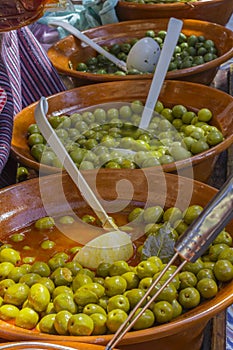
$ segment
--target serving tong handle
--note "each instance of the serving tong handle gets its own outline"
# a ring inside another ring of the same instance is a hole
[[[181,270],[188,261],[194,262],[206,251],[208,247],[233,217],[233,178],[231,175],[227,180],[216,195],[212,199],[197,218],[180,237],[176,243],[175,248],[175,254],[156,279],[151,285],[143,297],[130,313],[126,320],[119,328],[107,345],[105,349],[109,350],[116,346],[123,337],[131,328],[150,305]],[[151,297],[144,307],[141,308],[140,312],[135,315],[136,312],[151,293],[161,279],[169,268],[176,260],[178,258],[184,259],[174,272]]]
[[[231,219],[233,219],[233,176],[230,176],[224,184],[218,193],[212,199],[201,213],[197,219],[191,224],[185,232],[176,243],[175,248],[176,252],[178,252],[180,256],[186,260],[191,262],[195,262],[206,250],[216,237],[224,228]]]

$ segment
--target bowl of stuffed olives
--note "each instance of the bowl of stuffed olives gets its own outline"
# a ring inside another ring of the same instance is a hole
[[[132,169],[120,173],[113,170],[107,173],[102,171],[93,179],[93,174],[88,173],[84,176],[99,198],[106,201],[104,205],[107,212],[121,229],[130,234],[134,247],[134,253],[128,261],[118,260],[108,263],[103,261],[95,268],[87,267],[88,259],[83,264],[75,258],[76,254],[83,249],[81,238],[94,230],[100,230],[104,237],[105,233],[92,210],[85,202],[81,194],[67,174],[56,174],[26,181],[0,191],[2,205],[0,209],[1,234],[0,261],[0,336],[6,340],[54,342],[64,341],[68,344],[79,343],[106,345],[137,301],[141,299],[150,284],[174,253],[174,245],[177,239],[201,212],[218,190],[205,184],[172,174],[155,173],[150,170],[140,170],[137,176],[132,176]],[[143,349],[147,343],[147,349],[162,348],[176,350],[190,346],[195,350],[200,350],[203,339],[203,332],[209,320],[232,303],[233,267],[232,248],[233,226],[230,222],[196,262],[187,265],[166,288],[160,299],[155,301],[143,316],[124,337],[117,347],[124,349]],[[177,268],[178,261],[172,265],[165,278]],[[129,194],[129,181],[133,190]],[[119,197],[119,184],[122,192]],[[114,206],[117,201],[118,211]]]
[[[232,124],[229,116],[233,108],[233,98],[229,95],[216,89],[203,85],[186,82],[167,80],[164,84],[155,108],[155,113],[147,130],[143,130],[138,127],[142,110],[150,85],[150,80],[132,81],[112,82],[80,87],[48,97],[49,108],[48,117],[53,128],[64,144],[68,153],[78,168],[82,171],[94,171],[98,169],[105,171],[131,169],[136,172],[141,168],[154,168],[167,172],[175,172],[182,176],[193,177],[201,181],[207,181],[210,176],[219,154],[232,144],[233,136]],[[35,123],[34,114],[36,102],[23,110],[15,117],[12,144],[12,152],[19,162],[37,171],[46,174],[60,172],[62,167],[51,148],[47,145],[38,127]]]
[[[180,36],[168,69],[166,79],[185,80],[209,85],[214,78],[219,66],[233,56],[233,34],[231,30],[215,23],[188,19],[184,19]],[[97,54],[94,50],[71,35],[60,40],[48,50],[48,55],[53,64],[60,73],[73,78],[74,83],[78,86],[93,83],[110,81],[148,79],[153,77],[151,73],[143,73],[133,69],[124,72],[108,60],[103,55]],[[168,24],[169,18],[162,18],[158,19],[152,19],[128,21],[92,28],[85,31],[84,33],[105,49],[110,52],[121,60],[126,61],[129,51],[138,40],[144,37],[148,36],[152,38],[162,47]]]
[[[122,0],[117,3],[116,9],[117,15],[120,21],[125,21],[129,20],[157,18],[166,17],[187,18],[203,20],[224,25],[226,25],[229,20],[233,10],[233,6],[231,0],[189,0],[185,2],[184,1],[170,0],[161,1],[155,0],[150,1],[142,0]]]

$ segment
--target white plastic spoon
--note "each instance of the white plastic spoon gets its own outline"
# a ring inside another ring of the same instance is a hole
[[[79,39],[87,44],[95,50],[104,56],[125,72],[129,70],[134,68],[141,72],[153,72],[160,55],[160,49],[159,45],[156,41],[151,38],[147,37],[141,39],[133,46],[128,55],[126,63],[110,53],[104,49],[87,36],[77,29],[68,23],[61,21],[54,21],[49,22],[49,25],[54,26],[59,26],[66,30]]]
[[[47,118],[46,115],[48,111],[48,103],[46,98],[42,97],[39,102],[35,110],[35,119],[40,131],[50,146],[53,150],[63,166],[67,171],[87,202],[91,207],[94,211],[102,223],[104,228],[107,223],[109,227],[118,230],[118,228],[112,220],[107,214],[90,187],[81,173],[72,160],[66,149],[55,132],[54,131]]]
[[[154,73],[149,91],[142,114],[138,129],[142,129],[147,130],[157,101],[165,78],[167,73],[168,67],[172,57],[183,25],[182,21],[174,18],[170,18],[168,25],[167,32],[158,62]],[[135,151],[128,149],[114,148],[126,154],[134,154]]]
[[[75,165],[67,151],[50,124],[46,116],[48,109],[48,103],[45,97],[42,97],[35,109],[35,119],[40,131],[74,182],[79,189],[83,197],[94,211],[100,220],[104,229],[114,229],[114,231],[108,232],[91,240],[76,254],[75,259],[84,266],[92,268],[96,268],[100,262],[106,261],[111,263],[117,260],[127,260],[133,255],[133,245],[130,237],[126,232],[120,231],[118,227],[114,222],[111,217],[108,216],[101,204],[79,170]]]
[[[167,32],[158,62],[153,77],[150,88],[144,108],[139,126],[139,128],[146,129],[148,128],[151,118],[163,84],[164,80],[166,76],[169,65],[179,38],[180,33],[183,25],[182,21],[174,18],[170,18],[168,25]]]

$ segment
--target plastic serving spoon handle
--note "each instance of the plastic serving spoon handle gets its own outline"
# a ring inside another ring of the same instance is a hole
[[[147,98],[139,126],[138,128],[147,129],[151,119],[152,114],[161,90],[167,71],[179,37],[179,35],[183,25],[182,21],[174,18],[170,18],[168,25],[167,33],[164,42],[155,71]]]
[[[75,165],[62,143],[54,131],[49,122],[46,116],[48,109],[48,103],[45,97],[42,97],[36,107],[35,112],[35,119],[42,134],[53,150],[76,185],[79,189],[83,197],[87,202],[96,214],[100,220],[102,224],[103,228],[110,228],[119,231],[117,226],[107,214],[102,206],[89,186],[82,174]]]
[[[79,39],[87,44],[95,50],[104,56],[124,71],[126,72],[127,71],[127,67],[125,62],[120,60],[116,57],[105,50],[84,34],[76,28],[71,25],[68,23],[61,21],[56,21],[54,20],[50,22],[49,21],[49,25],[54,26],[59,26],[63,28]]]

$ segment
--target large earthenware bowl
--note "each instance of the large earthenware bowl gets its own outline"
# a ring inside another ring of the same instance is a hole
[[[191,2],[153,3],[139,3],[131,1],[119,1],[116,8],[117,14],[120,21],[125,21],[129,20],[142,19],[158,18],[165,17],[188,18],[202,20],[217,23],[222,25],[226,25],[229,20],[231,15],[233,11],[233,5],[231,0],[202,0],[198,1]]]
[[[179,104],[183,104],[189,109],[196,111],[203,107],[208,108],[213,112],[213,118],[211,123],[221,130],[225,139],[219,144],[189,158],[161,166],[164,172],[175,172],[181,175],[194,178],[201,181],[207,181],[211,174],[219,154],[228,148],[233,143],[233,125],[231,120],[231,116],[233,112],[233,97],[216,89],[203,85],[186,82],[167,80],[164,84],[158,100],[163,102],[164,106],[169,107]],[[101,105],[111,102],[131,102],[137,100],[145,101],[150,87],[150,80],[136,81],[132,81],[113,82],[90,85],[59,93],[48,98],[49,108],[48,114],[69,114],[81,109],[92,106]],[[36,102],[21,111],[18,115],[15,116],[12,144],[12,152],[19,162],[35,170],[45,174],[53,173],[59,171],[56,167],[38,163],[32,156],[30,152],[30,148],[27,142],[27,130],[29,125],[35,122],[34,114]]]
[[[157,173],[149,171],[139,171],[136,177],[131,170],[117,172],[100,172],[94,179],[91,173],[85,175],[87,181],[98,189],[98,198],[106,200],[105,208],[107,211],[111,202],[117,198],[117,203],[121,205],[122,211],[127,210],[135,206],[143,206],[146,202],[150,205],[160,204],[165,208],[175,206],[186,208],[191,204],[206,205],[215,194],[217,190],[205,184],[171,174]],[[9,235],[24,230],[36,220],[47,215],[49,209],[54,217],[58,217],[71,208],[75,211],[87,206],[76,187],[67,175],[54,174],[49,176],[44,176],[40,180],[34,179],[0,190],[0,218],[1,230],[0,237],[3,242],[7,242]],[[127,350],[135,349],[141,350],[146,348],[150,350],[157,348],[162,349],[177,350],[191,348],[195,350],[200,350],[203,339],[203,332],[208,322],[212,317],[228,307],[233,301],[232,291],[233,283],[232,281],[222,286],[214,298],[204,301],[200,305],[178,317],[171,322],[144,330],[128,332],[116,347]],[[15,341],[28,340],[77,342],[106,345],[113,335],[89,336],[63,336],[41,333],[34,329],[28,330],[17,327],[4,321],[0,321],[0,338]],[[56,243],[64,252],[68,243],[66,236],[59,236]],[[117,182],[121,188],[123,196],[117,197],[116,186]],[[231,222],[226,228],[233,236],[233,223]],[[133,189],[133,196],[129,195],[129,181]],[[34,236],[33,246],[37,245],[37,236]],[[46,196],[46,211],[45,208],[45,198],[42,193]],[[46,256],[49,257],[49,250]]]

